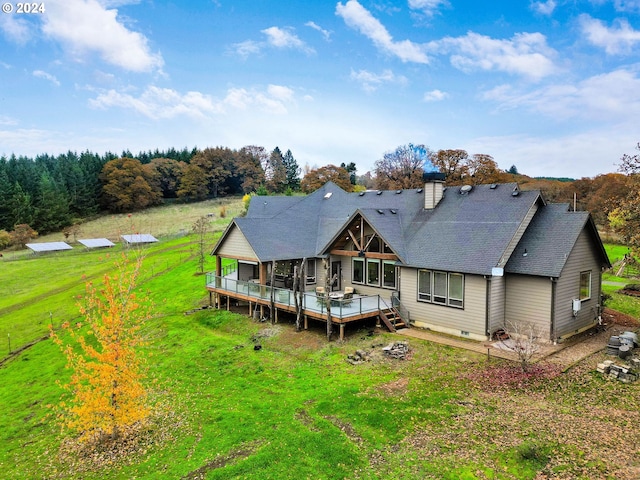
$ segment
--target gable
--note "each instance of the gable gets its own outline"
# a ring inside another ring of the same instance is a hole
[[[234,221],[215,247],[212,253],[213,254],[229,258],[243,259],[248,260],[257,260],[258,258],[251,245],[237,225]]]

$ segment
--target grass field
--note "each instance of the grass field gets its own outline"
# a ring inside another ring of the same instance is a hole
[[[344,343],[326,342],[323,324],[299,333],[286,321],[273,327],[227,311],[201,310],[188,316],[184,313],[206,303],[203,276],[197,276],[189,236],[176,236],[145,248],[145,267],[139,290],[154,304],[155,314],[143,330],[150,344],[143,350],[152,380],[150,388],[157,407],[150,429],[126,460],[97,455],[90,459],[69,456],[49,405],[58,403],[67,376],[61,352],[50,340],[39,341],[0,367],[0,477],[15,479],[51,478],[142,479],[168,478],[249,479],[423,479],[634,479],[640,477],[637,445],[640,438],[640,384],[610,382],[595,372],[595,364],[606,357],[597,354],[565,373],[509,385],[499,377],[510,375],[497,359],[488,364],[485,356],[411,339],[411,359],[404,361],[385,359],[380,347],[399,337],[389,334],[350,329]],[[87,280],[100,281],[121,246],[109,253],[76,251],[0,263],[0,284],[12,292],[0,299],[0,359],[9,351],[1,342],[10,334],[13,348],[45,335],[48,323],[79,319],[75,304]],[[373,360],[355,367],[344,360],[357,349],[370,351]],[[263,349],[253,350],[257,340]]]

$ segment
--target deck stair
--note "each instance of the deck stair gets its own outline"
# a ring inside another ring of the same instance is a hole
[[[405,322],[400,314],[399,310],[395,307],[390,307],[380,311],[378,317],[387,328],[392,333],[401,328],[408,328],[409,326],[408,322]]]

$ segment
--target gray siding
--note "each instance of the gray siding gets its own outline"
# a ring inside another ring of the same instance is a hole
[[[245,259],[258,261],[257,257],[251,246],[242,233],[235,225],[228,234],[223,244],[218,248],[218,255],[222,257]]]
[[[464,332],[468,332],[470,337],[478,339],[486,338],[486,311],[487,283],[483,276],[466,274],[464,278],[464,308],[455,308],[418,301],[417,297],[418,287],[418,270],[410,268],[401,268],[401,303],[410,313],[411,321],[417,326],[462,336]]]
[[[557,282],[555,312],[555,337],[562,337],[567,336],[594,324],[597,320],[601,289],[601,272],[600,265],[591,240],[586,230],[583,230],[576,242]],[[591,298],[581,302],[581,309],[576,316],[573,316],[572,299],[579,299],[580,272],[591,271]]]
[[[506,277],[505,321],[516,323],[533,323],[544,337],[545,341],[550,338],[552,291],[552,283],[550,278],[511,274]]]

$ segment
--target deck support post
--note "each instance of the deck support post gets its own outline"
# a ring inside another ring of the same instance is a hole
[[[252,303],[250,300],[248,303],[249,312],[248,313],[249,317],[253,316],[252,315]]]
[[[340,335],[339,337],[340,341],[343,341],[344,337],[344,329],[345,325],[344,323],[340,323]]]
[[[308,330],[308,318],[306,314],[304,316],[304,329],[307,330]]]

